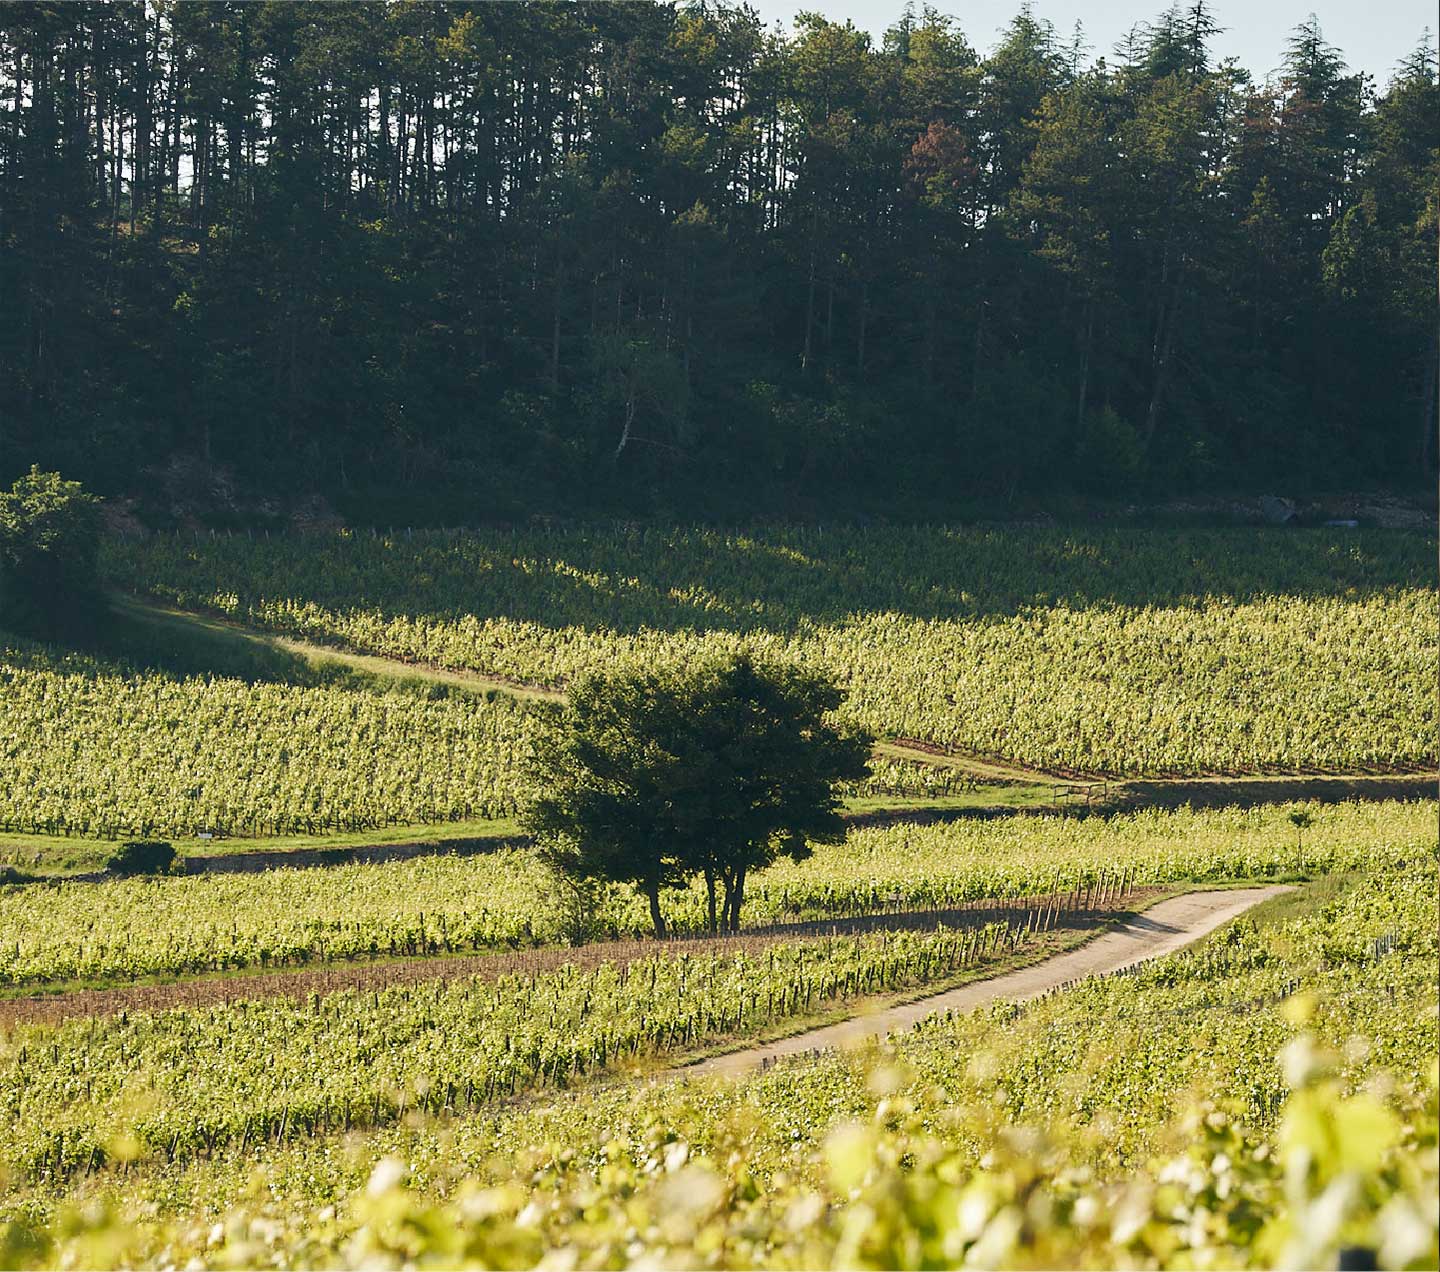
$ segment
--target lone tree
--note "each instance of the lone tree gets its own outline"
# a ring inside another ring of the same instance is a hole
[[[74,635],[92,619],[97,601],[96,567],[100,526],[98,501],[84,491],[80,484],[32,467],[30,473],[18,479],[8,492],[0,491],[0,625],[42,636]]]
[[[760,665],[743,655],[680,668],[624,670],[590,677],[573,687],[558,735],[542,757],[539,774],[542,793],[524,813],[525,824],[543,841],[569,846],[553,858],[582,876],[633,883],[646,894],[656,937],[667,935],[660,899],[663,888],[684,886],[696,873],[705,877],[710,931],[738,931],[747,875],[783,856],[803,860],[814,842],[837,842],[843,834],[837,783],[865,776],[871,738],[839,730],[826,717],[844,700],[840,690],[821,677],[794,667]]]

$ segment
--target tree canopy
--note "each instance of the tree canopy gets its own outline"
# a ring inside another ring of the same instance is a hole
[[[545,842],[563,845],[568,869],[579,876],[634,883],[646,895],[657,937],[666,935],[661,893],[701,875],[707,886],[710,930],[738,931],[747,875],[783,856],[803,860],[813,842],[836,842],[844,835],[837,784],[866,775],[870,738],[840,732],[829,719],[843,695],[825,679],[794,667],[761,665],[744,655],[685,668],[629,669],[589,677],[571,689],[561,729],[541,762],[541,793],[524,815],[527,827]]]
[[[58,473],[40,471],[37,467],[16,481],[8,492],[0,491],[0,626],[43,636],[74,635],[91,616],[96,600],[96,575],[100,525],[97,499],[85,492],[80,483],[63,479]]]
[[[1267,80],[1212,56],[1215,14],[1204,0],[1141,21],[1119,50],[1094,60],[1026,7],[986,52],[936,9],[906,7],[884,39],[809,12],[782,35],[741,4],[395,0],[317,5],[219,0],[0,5],[0,293],[11,302],[0,335],[0,479],[41,461],[104,493],[146,491],[145,470],[175,457],[224,467],[258,489],[326,493],[356,517],[417,516],[422,494],[440,523],[550,511],[810,514],[837,506],[936,511],[966,494],[1423,484],[1433,479],[1437,364],[1435,281],[1440,94],[1433,49],[1400,50],[1388,84],[1351,71],[1312,18],[1300,24]]]

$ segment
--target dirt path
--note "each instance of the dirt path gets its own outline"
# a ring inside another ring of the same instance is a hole
[[[936,1012],[950,1011],[965,1012],[991,1001],[1028,999],[1085,977],[1111,973],[1176,951],[1206,935],[1258,903],[1290,890],[1283,886],[1191,893],[1159,903],[1146,910],[1120,919],[1116,927],[1079,948],[1022,969],[905,1004],[673,1070],[672,1075],[742,1074],[784,1057],[815,1050],[855,1046],[892,1032],[906,1029]]]
[[[337,646],[290,636],[247,625],[220,613],[187,611],[146,597],[116,592],[110,601],[118,610],[138,616],[151,623],[180,626],[202,632],[214,632],[284,652],[309,662],[338,664],[376,676],[399,678],[414,677],[450,687],[497,691],[522,699],[564,702],[564,689],[465,669],[457,669],[385,655],[360,653]]]
[[[878,740],[874,748],[877,754],[896,759],[957,770],[981,783],[1010,784],[1054,783],[1069,780],[1051,772],[1008,762],[967,755],[918,739],[895,737]]]
[[[1030,766],[1010,760],[964,753],[922,739],[893,737],[877,739],[875,752],[891,758],[956,770],[983,784],[1051,784],[1070,792],[1065,798],[1072,801],[1089,785],[1108,807],[1185,802],[1213,785],[1222,800],[1232,787],[1256,802],[1278,802],[1278,798],[1417,798],[1411,787],[1423,794],[1440,777],[1426,764],[1349,774],[1337,773],[1208,776],[1200,777],[1104,778],[1094,774]],[[217,613],[198,613],[135,595],[114,592],[111,600],[121,609],[154,622],[220,632],[281,651],[313,663],[337,663],[375,676],[417,677],[448,686],[502,692],[522,699],[564,702],[564,688],[353,650],[257,628]],[[1411,783],[1394,794],[1386,793],[1385,782]],[[1331,795],[1326,786],[1358,788]]]
[[[0,998],[0,1027],[24,1023],[54,1024],[76,1016],[109,1016],[125,1011],[157,1011],[275,997],[297,999],[349,990],[372,991],[394,986],[473,978],[491,981],[507,975],[534,976],[569,964],[585,970],[607,962],[620,966],[655,956],[753,954],[777,943],[886,932],[973,928],[1003,922],[1024,928],[1034,912],[1056,904],[1061,910],[1054,918],[1056,928],[1086,930],[1145,904],[1160,889],[1143,886],[1085,909],[1064,909],[1074,901],[1069,895],[1037,895],[976,901],[956,908],[902,911],[778,923],[750,929],[734,936],[689,935],[661,942],[650,939],[598,941],[578,947],[554,946],[334,962],[312,967],[246,968],[227,974],[200,974],[105,988],[36,987],[35,992]]]

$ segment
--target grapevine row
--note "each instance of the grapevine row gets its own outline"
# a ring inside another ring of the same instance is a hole
[[[1420,766],[1435,760],[1436,599],[1421,539],[1402,536],[1265,535],[1185,532],[1142,535],[877,530],[728,537],[698,532],[617,535],[486,532],[372,538],[347,534],[270,540],[158,538],[112,547],[108,568],[120,584],[187,607],[218,611],[266,628],[402,659],[554,686],[616,661],[682,659],[741,648],[822,668],[847,688],[846,717],[880,736],[905,736],[1042,768],[1133,774],[1350,770]]]
[[[20,1191],[3,1211],[18,1267],[80,1262],[97,1248],[123,1250],[125,1263],[220,1266],[267,1261],[330,1267],[362,1263],[535,1264],[547,1249],[570,1249],[584,1265],[610,1261],[643,1231],[645,1255],[681,1265],[838,1267],[983,1264],[1061,1266],[1335,1266],[1339,1242],[1374,1249],[1382,1266],[1434,1266],[1436,1257],[1435,884],[1433,872],[1378,871],[1344,880],[1290,917],[1233,924],[1196,950],[1020,1007],[1003,1004],[959,1019],[936,1018],[882,1048],[789,1063],[748,1079],[584,1088],[577,1096],[440,1118],[406,1118],[350,1138],[306,1137],[303,1117],[283,1126],[289,1142],[238,1157],[223,1150],[210,1121],[174,1151],[197,1153],[182,1172],[153,1157],[84,1181],[84,1210],[56,1205],[51,1190]],[[171,1216],[175,1198],[200,1197],[221,1216],[214,1228]],[[212,1047],[228,1026],[218,1015],[187,1036]],[[446,1086],[423,1097],[432,1110],[460,1097]],[[130,1157],[140,1148],[118,1130],[110,1142]],[[70,1038],[69,1055],[87,1056],[84,1032]]]
[[[331,960],[453,952],[554,943],[562,939],[563,916],[544,870],[529,852],[506,849],[492,854],[273,872],[0,888],[0,983],[13,986],[292,965]],[[1082,821],[1029,818],[856,830],[840,845],[820,846],[805,863],[783,861],[756,876],[747,893],[747,926],[833,919],[896,910],[944,910],[983,898],[1035,896],[1091,883],[1106,869],[1123,870],[1138,886],[1269,878],[1406,863],[1423,870],[1434,866],[1434,804],[1352,803],[1327,807],[1300,840],[1283,808],[1139,813]],[[625,940],[650,930],[646,905],[632,889],[616,887],[605,896],[596,917],[600,937]],[[665,893],[663,902],[671,927],[681,935],[705,930],[705,897],[699,886]]]
[[[982,929],[776,944],[757,957],[680,953],[584,971],[568,965],[550,974],[455,981],[312,997],[301,1003],[284,998],[253,1000],[218,1009],[182,1009],[12,1029],[0,1068],[0,1105],[10,1129],[0,1131],[0,1156],[20,1170],[53,1179],[104,1163],[106,1135],[139,1089],[150,1106],[131,1126],[144,1149],[173,1161],[233,1144],[381,1125],[413,1109],[427,1113],[463,1111],[538,1085],[561,1086],[615,1064],[748,1031],[826,1004],[929,981],[993,960],[1037,930],[994,924]]]

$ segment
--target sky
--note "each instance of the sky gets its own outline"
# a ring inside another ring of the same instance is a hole
[[[1217,60],[1232,55],[1259,80],[1278,67],[1291,30],[1314,11],[1327,41],[1341,50],[1352,70],[1366,70],[1383,88],[1398,62],[1416,47],[1428,26],[1433,46],[1437,23],[1436,0],[1213,0],[1213,12],[1225,31],[1211,43]],[[1050,21],[1064,40],[1069,40],[1077,19],[1083,23],[1091,58],[1111,55],[1113,47],[1136,21],[1152,18],[1168,7],[1168,0],[1032,0],[1035,14]],[[850,20],[878,39],[903,10],[904,0],[752,0],[767,25],[780,21],[788,27],[797,11],[811,8],[836,21]],[[1018,9],[1021,0],[931,0],[935,8],[956,18],[971,44],[985,53]]]

